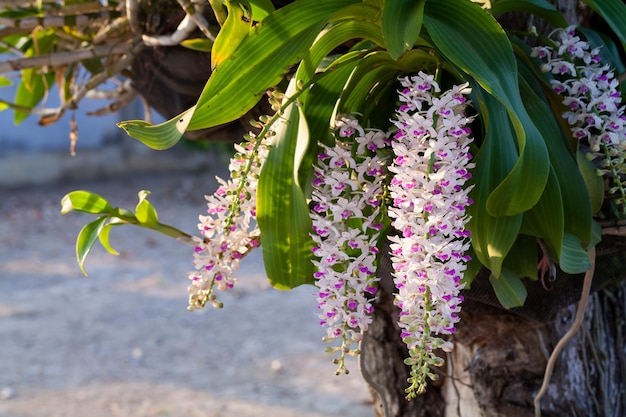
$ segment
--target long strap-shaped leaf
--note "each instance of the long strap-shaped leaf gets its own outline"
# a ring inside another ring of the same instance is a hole
[[[619,38],[623,45],[626,45],[626,4],[621,0],[584,0],[582,1],[603,17],[607,23]]]
[[[498,278],[501,274],[504,260],[518,236],[522,221],[522,214],[510,216],[495,216],[489,213],[486,208],[488,198],[493,189],[501,182],[514,165],[517,155],[515,144],[509,140],[500,140],[502,135],[512,135],[513,131],[504,106],[492,96],[487,94],[481,94],[478,90],[475,95],[476,104],[480,109],[485,131],[484,141],[475,159],[476,165],[472,175],[473,188],[469,194],[474,201],[468,208],[468,213],[472,216],[467,226],[472,232],[471,240],[474,251],[481,263],[491,270],[492,274]]]
[[[509,216],[524,212],[534,206],[542,194],[547,181],[549,170],[548,154],[543,138],[527,114],[520,96],[517,80],[517,67],[510,42],[500,25],[485,11],[476,4],[468,0],[430,0],[426,3],[424,24],[435,45],[450,63],[474,78],[483,89],[494,96],[505,106],[515,132],[515,138],[503,137],[498,140],[507,140],[516,139],[519,152],[519,158],[509,174],[491,194],[487,203],[487,207],[491,214],[498,216]]]
[[[257,219],[263,240],[262,247],[265,270],[272,285],[279,289],[290,289],[303,284],[313,282],[312,248],[313,242],[310,236],[312,225],[306,200],[297,180],[297,172],[304,149],[297,142],[308,143],[308,131],[301,108],[293,102],[284,111],[283,117],[274,125],[275,133],[271,149],[260,174],[257,193]],[[290,96],[295,92],[296,78],[290,84],[286,94]]]
[[[274,12],[250,31],[230,57],[223,59],[212,74],[195,107],[160,125],[153,126],[141,121],[129,121],[118,124],[130,135],[156,149],[165,149],[177,143],[185,131],[206,128],[230,122],[240,117],[256,104],[263,93],[280,81],[290,66],[302,59],[321,30],[333,13],[348,5],[356,2],[356,0],[300,0]]]

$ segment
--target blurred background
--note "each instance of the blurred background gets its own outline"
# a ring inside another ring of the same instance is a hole
[[[84,189],[104,195],[115,205],[134,209],[139,189],[152,190],[151,199],[162,221],[195,235],[198,214],[206,212],[204,195],[216,189],[215,175],[225,176],[229,146],[197,147],[181,143],[170,151],[154,152],[124,135],[114,122],[142,117],[140,104],[132,104],[119,116],[95,117],[84,116],[90,103],[84,101],[76,115],[78,134],[74,157],[70,152],[70,115],[50,127],[40,128],[33,117],[14,127],[12,110],[0,111],[0,417],[29,417],[180,416],[367,417],[373,415],[368,389],[360,374],[356,360],[349,361],[350,375],[336,376],[331,356],[324,353],[323,330],[317,323],[315,289],[309,285],[286,293],[270,288],[264,275],[259,251],[246,258],[238,275],[240,282],[231,292],[221,294],[224,309],[187,312],[187,273],[191,270],[192,249],[154,232],[126,226],[112,231],[111,244],[121,255],[113,256],[96,246],[85,263],[89,277],[83,276],[75,260],[74,243],[80,228],[94,218],[76,213],[60,215],[60,200],[69,190]],[[0,93],[11,95],[4,87]]]

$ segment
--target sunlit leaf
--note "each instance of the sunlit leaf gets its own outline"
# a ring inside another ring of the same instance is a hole
[[[300,108],[293,103],[285,110],[285,114],[275,125],[276,134],[271,149],[260,174],[257,193],[257,220],[261,231],[263,242],[262,246],[265,269],[268,277],[273,286],[279,289],[289,289],[313,281],[312,248],[313,244],[310,234],[312,225],[307,204],[302,191],[297,182],[297,170],[301,156],[297,145],[299,136],[308,136],[308,131]],[[293,80],[286,94],[295,91]]]
[[[220,30],[215,40],[211,53],[211,67],[213,70],[221,63],[232,55],[242,41],[249,33],[252,26],[252,21],[250,16],[246,16],[247,12],[237,2],[227,1],[228,16],[224,24]]]
[[[271,0],[246,0],[243,2],[248,4],[251,11],[251,16],[253,21],[260,21],[264,19],[275,10],[274,6]]]
[[[210,39],[200,38],[192,38],[190,39],[186,39],[181,42],[180,45],[186,48],[202,52],[211,53],[214,43]]]
[[[138,193],[139,198],[139,202],[136,207],[136,211],[135,215],[138,221],[143,224],[148,225],[153,225],[158,223],[158,216],[156,211],[154,207],[147,199],[150,194],[150,192],[146,190],[143,190]]]
[[[108,252],[113,255],[119,255],[119,252],[113,249],[109,241],[109,237],[112,227],[116,225],[115,223],[107,223],[101,230],[99,236],[99,240],[101,244],[104,248]]]
[[[78,190],[69,193],[64,196],[61,201],[62,208],[60,213],[66,214],[74,210],[94,214],[105,214],[110,212],[113,208],[105,198],[95,193],[82,190]]]
[[[467,226],[472,232],[471,240],[473,249],[480,260],[495,276],[499,276],[505,259],[518,236],[522,220],[522,214],[510,216],[493,216],[486,208],[488,198],[491,192],[507,174],[515,163],[517,156],[517,151],[513,137],[514,135],[508,114],[504,106],[491,95],[485,94],[482,100],[480,95],[476,95],[477,104],[484,124],[485,136],[481,147],[475,158],[476,167],[473,169],[471,182],[474,188],[469,193],[474,202],[468,208],[468,214],[472,216]]]
[[[172,146],[179,141],[185,131],[206,128],[230,122],[240,117],[253,107],[268,88],[275,86],[291,66],[303,58],[322,28],[333,13],[357,0],[301,0],[275,11],[255,27],[241,43],[229,59],[221,63],[212,74],[201,95],[196,106],[177,117],[159,125],[154,126],[141,121],[129,121],[118,124],[130,135],[156,149],[164,149]]]
[[[76,245],[76,253],[77,261],[82,272],[86,275],[85,264],[86,258],[91,250],[107,220],[107,216],[102,216],[94,221],[89,223],[82,228],[77,238]]]

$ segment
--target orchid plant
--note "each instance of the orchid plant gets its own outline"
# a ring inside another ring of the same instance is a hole
[[[113,207],[105,198],[83,191],[68,194],[63,201],[63,212],[75,210],[101,215],[81,231],[76,248],[81,268],[89,251],[98,238],[109,251],[109,229],[125,222],[156,229],[193,245],[195,271],[190,274],[189,309],[203,308],[206,302],[221,308],[218,292],[236,285],[234,270],[249,250],[261,246],[267,277],[276,288],[289,289],[304,284],[316,284],[320,322],[326,329],[325,341],[339,344],[328,349],[337,353],[338,372],[345,372],[344,355],[358,353],[359,343],[371,320],[379,280],[378,267],[381,256],[391,257],[399,327],[409,353],[406,362],[411,368],[407,397],[422,393],[428,380],[436,377],[431,367],[443,363],[437,349],[449,350],[463,300],[462,290],[470,286],[480,270],[485,268],[500,303],[506,308],[523,305],[527,292],[522,279],[540,279],[536,267],[546,263],[574,275],[590,269],[588,250],[600,241],[598,219],[623,218],[626,208],[624,151],[626,147],[626,117],[621,101],[623,64],[619,50],[626,42],[626,7],[620,0],[584,0],[607,23],[612,36],[571,25],[545,0],[492,0],[481,5],[469,0],[301,0],[274,11],[269,1],[218,1],[228,12],[212,47],[212,74],[195,106],[159,126],[138,120],[119,123],[128,134],[155,149],[166,149],[177,143],[186,131],[208,128],[238,119],[259,101],[267,90],[275,113],[261,119],[230,163],[231,175],[208,200],[208,212],[200,217],[200,237],[192,237],[160,223],[144,192],[135,213]],[[531,27],[524,33],[504,31],[496,18],[510,11],[528,11],[555,28],[550,37],[539,36]]]

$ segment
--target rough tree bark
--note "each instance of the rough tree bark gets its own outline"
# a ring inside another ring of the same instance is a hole
[[[548,357],[560,339],[569,329],[574,318],[576,297],[582,285],[582,276],[559,275],[552,290],[546,290],[536,281],[527,281],[530,306],[509,311],[495,307],[497,300],[488,285],[478,284],[464,294],[466,298],[457,331],[452,339],[456,349],[445,357],[447,368],[438,370],[439,380],[431,384],[425,394],[410,402],[406,402],[404,390],[409,371],[402,361],[407,355],[396,323],[398,315],[391,293],[393,285],[389,272],[391,268],[388,258],[383,258],[381,269],[382,279],[373,322],[362,341],[361,371],[372,388],[377,416],[396,417],[430,417],[477,416],[534,417],[533,400],[542,383]],[[622,278],[625,244],[619,241],[610,241],[600,252],[596,269],[594,292],[590,298],[583,327],[561,354],[554,371],[548,391],[541,402],[542,416],[622,416],[626,411],[625,381],[626,365],[624,338],[626,331],[626,292],[624,284],[615,285],[615,278]],[[484,274],[477,283],[487,281]]]

